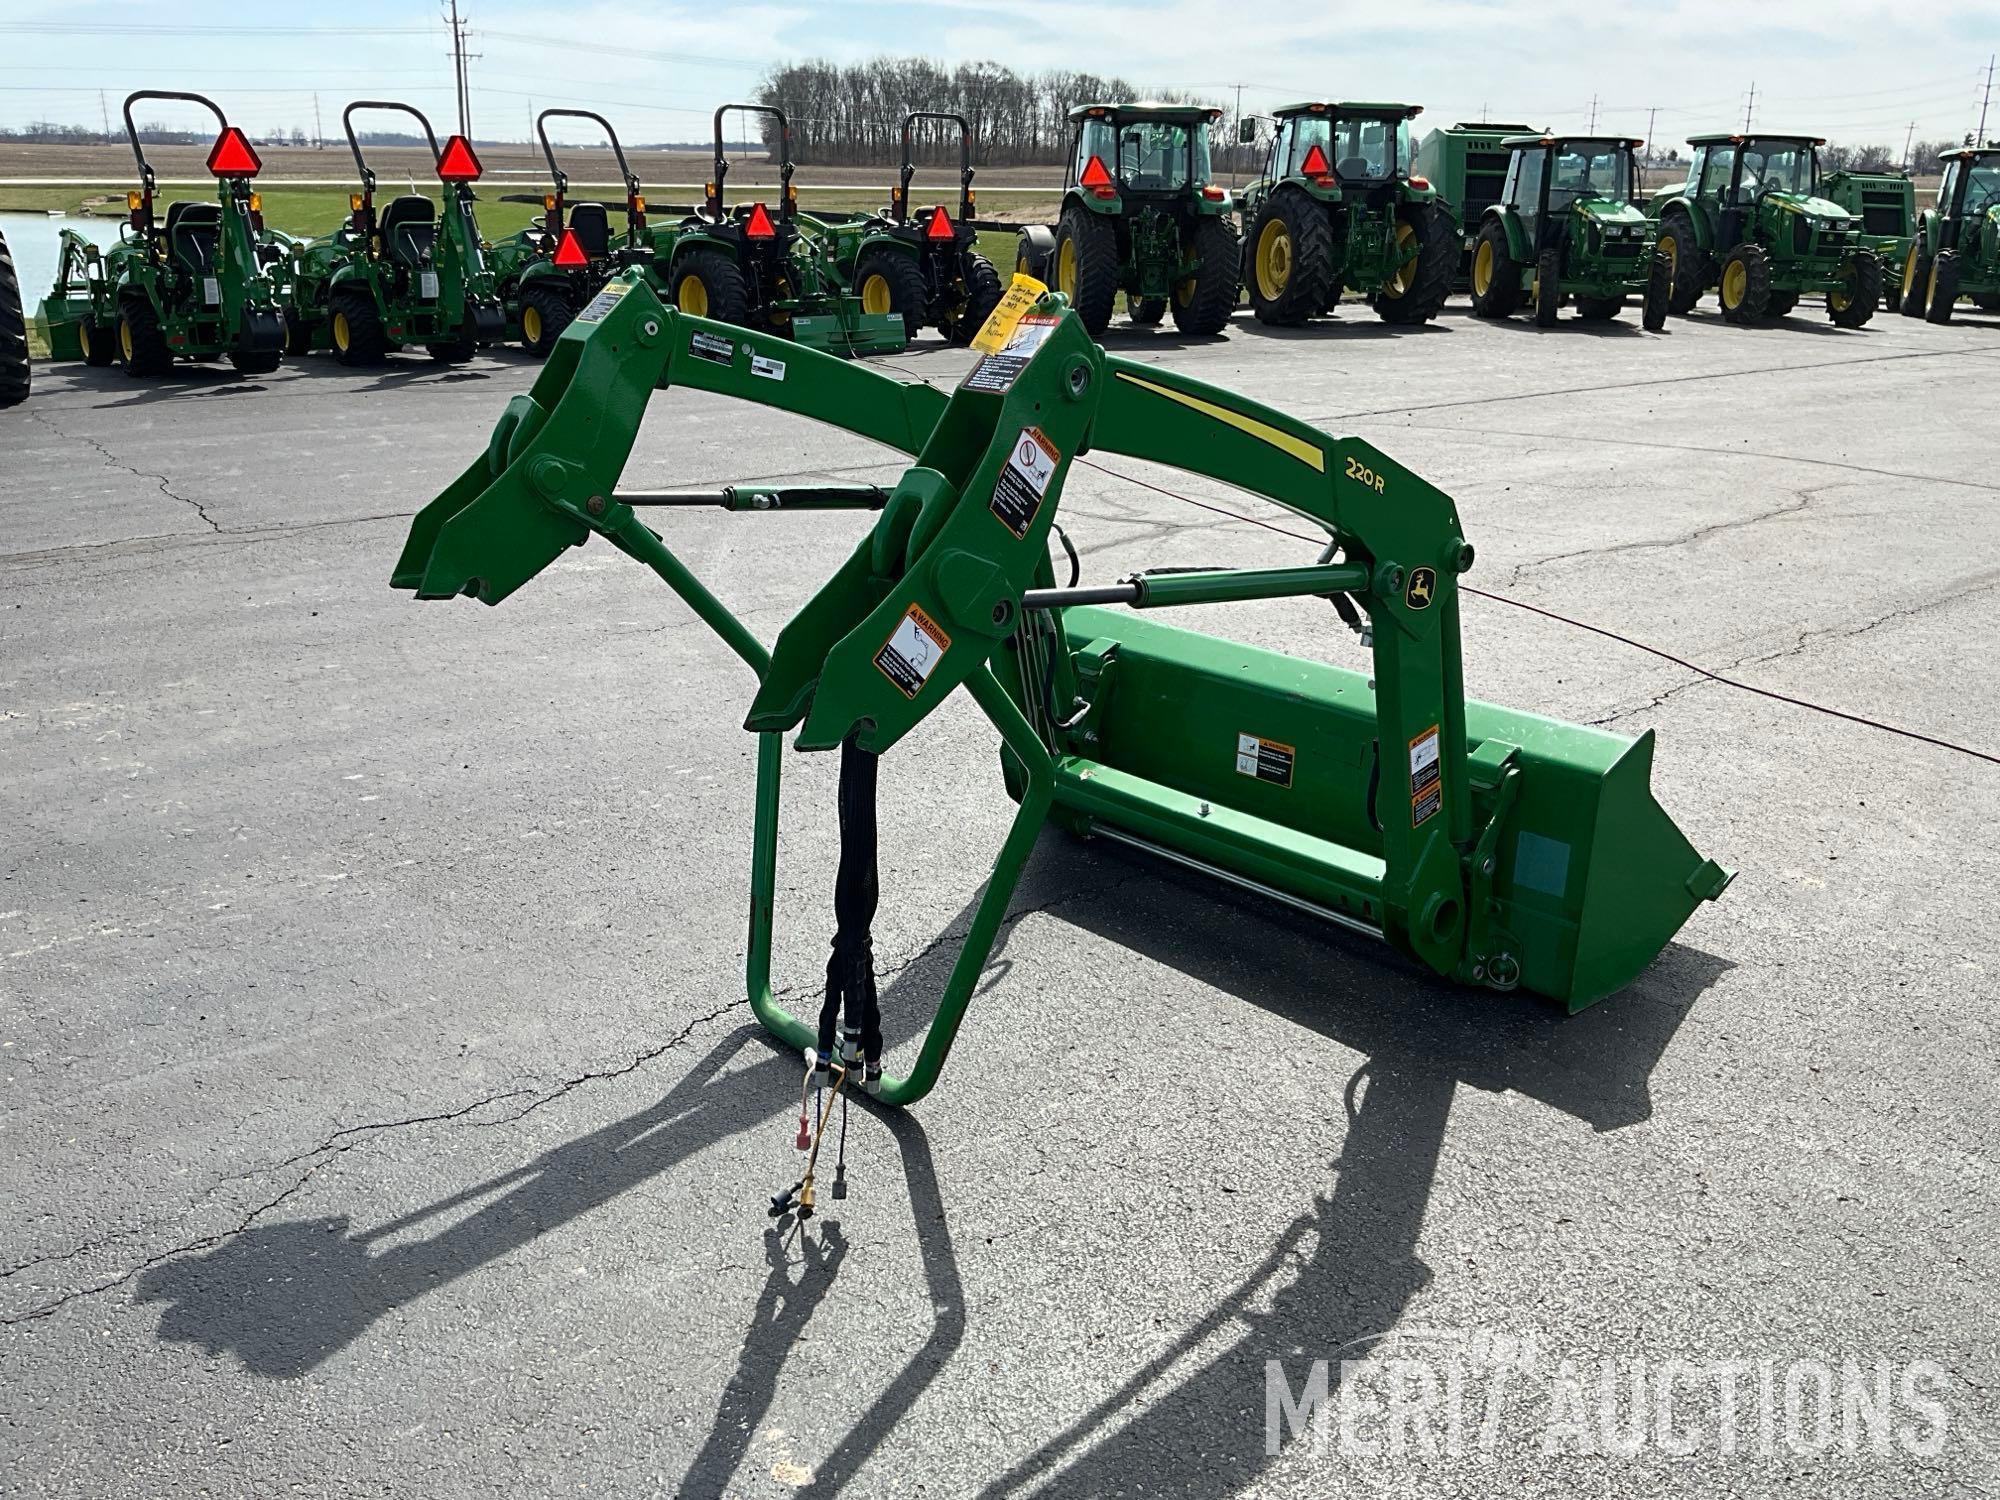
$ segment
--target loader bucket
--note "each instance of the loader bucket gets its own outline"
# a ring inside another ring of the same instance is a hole
[[[1367,676],[1094,607],[1066,609],[1062,623],[1071,653],[1095,683],[1092,754],[1059,775],[1055,801],[1078,831],[1121,837],[1308,904],[1351,925],[1379,929],[1382,862],[1379,755],[1402,751],[1380,747],[1375,694]],[[1636,740],[1471,699],[1466,705],[1466,741],[1473,766],[1506,761],[1519,769],[1517,789],[1494,846],[1490,951],[1509,961],[1511,971],[1478,980],[1526,988],[1578,1010],[1621,988],[1652,961],[1701,902],[1719,895],[1732,875],[1697,853],[1651,796],[1652,732]],[[1237,732],[1218,733],[1217,724],[1253,731],[1268,767],[1245,768]]]
[[[84,357],[81,339],[81,327],[91,314],[91,304],[87,298],[61,298],[52,296],[44,299],[37,308],[34,321],[36,332],[47,347],[51,360],[76,360]]]
[[[892,312],[871,314],[862,310],[860,298],[842,294],[825,312],[795,314],[791,320],[794,342],[822,352],[851,356],[898,352],[907,347],[907,329],[902,315]]]

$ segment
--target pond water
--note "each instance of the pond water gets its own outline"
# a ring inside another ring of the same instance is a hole
[[[0,234],[4,236],[16,265],[26,316],[32,321],[36,307],[52,287],[59,255],[59,236],[63,229],[73,229],[101,246],[115,243],[122,220],[113,218],[53,217],[44,214],[0,213]]]

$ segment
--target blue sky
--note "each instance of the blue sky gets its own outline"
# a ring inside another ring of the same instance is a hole
[[[1237,0],[934,0],[833,4],[786,0],[547,3],[459,0],[472,28],[474,126],[482,135],[525,135],[532,109],[553,104],[596,106],[631,140],[699,139],[714,104],[748,95],[770,62],[818,55],[847,61],[887,52],[1123,74],[1140,87],[1197,91],[1232,106],[1240,82],[1246,112],[1305,97],[1394,96],[1427,105],[1425,124],[1481,116],[1572,127],[1585,125],[1595,95],[1600,126],[1644,135],[1654,106],[1658,142],[1739,124],[1754,80],[1759,123],[1899,147],[1912,120],[1919,138],[1956,135],[1974,127],[1987,56],[2000,47],[2000,3],[1939,4],[1915,25],[1916,6],[1796,0],[1662,0],[1645,6],[1569,0],[1512,8],[1492,0],[1407,0],[1387,6],[1252,7]],[[9,0],[0,13],[0,124],[41,118],[97,123],[104,88],[113,122],[123,93],[146,86],[209,92],[252,132],[312,125],[315,89],[329,133],[345,100],[364,95],[408,99],[444,126],[451,113],[451,82],[437,0],[352,0],[322,8],[152,0]],[[1987,134],[2000,135],[1997,104]]]

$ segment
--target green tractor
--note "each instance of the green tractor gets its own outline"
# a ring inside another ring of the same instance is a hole
[[[1016,268],[1051,284],[1067,297],[1094,338],[1108,327],[1119,292],[1125,293],[1128,318],[1137,326],[1157,325],[1170,309],[1176,328],[1190,335],[1216,334],[1226,326],[1240,291],[1239,248],[1228,191],[1212,181],[1208,129],[1222,112],[1205,106],[1128,103],[1082,105],[1068,112],[1075,131],[1060,219],[1055,226],[1031,225],[1020,233]]]
[[[273,265],[284,262],[284,249],[264,233],[260,195],[250,187],[262,164],[249,142],[212,101],[199,94],[143,90],[126,97],[123,116],[142,184],[127,195],[129,218],[117,244],[104,251],[70,229],[61,233],[56,284],[37,314],[37,324],[55,359],[78,359],[97,367],[118,360],[133,377],[166,375],[178,359],[201,362],[225,357],[240,372],[259,375],[276,369],[285,351],[285,325]],[[206,162],[217,183],[217,202],[174,201],[161,221],[154,208],[155,173],[145,158],[131,106],[143,98],[197,103],[212,112],[222,128]]]
[[[1278,109],[1265,175],[1243,193],[1245,281],[1257,320],[1275,326],[1295,326],[1332,309],[1345,289],[1365,294],[1380,319],[1395,325],[1416,325],[1435,318],[1448,298],[1462,257],[1459,226],[1429,180],[1414,171],[1409,122],[1422,107],[1402,104],[1312,102]],[[1239,128],[1246,141],[1254,138],[1255,122],[1246,119]]]
[[[2000,142],[1981,147],[1961,148],[1942,156],[1943,172],[1937,203],[1921,216],[1903,270],[1900,309],[1905,316],[1924,317],[1936,324],[1950,323],[1957,299],[1968,296],[1983,311],[2000,313]]]
[[[372,365],[407,345],[421,345],[434,360],[455,364],[471,357],[479,344],[498,342],[505,333],[505,313],[484,256],[473,206],[473,187],[482,171],[468,140],[454,134],[441,151],[426,116],[410,105],[390,101],[362,100],[349,103],[341,116],[362,187],[350,197],[350,217],[331,234],[294,245],[286,321],[288,354],[330,349],[343,365]],[[356,111],[403,112],[416,120],[424,132],[442,188],[442,212],[426,195],[397,195],[378,213],[376,205],[377,176],[367,163],[352,122]]]
[[[1583,320],[1600,322],[1615,318],[1633,295],[1642,299],[1642,325],[1651,332],[1664,328],[1672,293],[1672,266],[1656,245],[1658,226],[1634,205],[1638,173],[1635,139],[1617,137],[1534,134],[1506,138],[1512,158],[1500,201],[1485,210],[1477,231],[1471,282],[1473,311],[1480,317],[1505,318],[1529,298],[1539,326],[1554,327],[1562,301],[1573,299]]]
[[[831,246],[836,266],[869,315],[892,313],[903,319],[908,339],[914,340],[925,326],[935,326],[952,344],[968,345],[1000,299],[1002,287],[997,270],[977,249],[971,127],[962,114],[917,110],[907,115],[901,128],[902,162],[889,207],[881,214],[799,215],[806,231]],[[960,164],[957,218],[942,204],[911,211],[910,184],[914,174],[913,129],[923,119],[949,123],[958,128]]]
[[[1893,307],[1895,298],[1892,278],[1903,267],[1915,236],[1916,204],[1915,186],[1908,175],[1900,171],[1871,172],[1844,170],[1829,173],[1820,184],[1819,195],[1843,208],[1858,220],[1860,242],[1874,251],[1884,270],[1885,283],[1890,283],[1884,295],[1884,307]]]
[[[1880,306],[1882,263],[1861,238],[1861,219],[1819,194],[1818,137],[1800,135],[1721,133],[1690,137],[1692,155],[1686,184],[1653,197],[1646,210],[1659,224],[1659,245],[1674,270],[1673,312],[1687,313],[1710,287],[1717,289],[1724,318],[1746,326],[1789,314],[1804,294],[1824,294],[1829,317],[1838,327],[1860,328]]]
[[[554,190],[540,197],[545,214],[492,249],[493,274],[504,305],[508,330],[526,353],[545,359],[563,330],[617,271],[653,260],[645,202],[638,179],[629,169],[615,131],[602,116],[583,110],[553,108],[541,111],[535,122]],[[626,231],[621,240],[610,229],[610,206],[600,201],[568,202],[568,178],[557,163],[545,124],[552,117],[578,117],[598,124],[608,136],[625,188]],[[538,201],[531,195],[505,195],[501,202]]]
[[[0,236],[0,410],[25,402],[30,392],[31,377],[25,315],[16,268],[4,236]]]
[[[1502,199],[1512,155],[1503,143],[1509,137],[1541,133],[1533,125],[1468,121],[1431,131],[1418,145],[1412,171],[1426,178],[1452,213],[1462,236],[1459,268],[1453,280],[1453,292],[1469,291],[1478,233],[1486,211]]]
[[[671,302],[691,314],[779,334],[805,346],[844,355],[897,352],[907,346],[910,330],[904,313],[878,297],[873,311],[844,282],[825,226],[799,212],[789,121],[781,108],[762,104],[724,104],[714,114],[712,176],[697,214],[683,222],[664,279]],[[724,194],[729,165],[724,136],[725,117],[734,112],[775,121],[780,183],[775,210],[759,200],[730,211]],[[656,259],[654,278],[663,279]]]

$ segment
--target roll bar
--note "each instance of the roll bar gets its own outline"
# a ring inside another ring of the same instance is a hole
[[[899,224],[907,219],[909,185],[916,169],[912,157],[914,124],[921,119],[955,123],[960,131],[960,219],[970,218],[972,214],[971,184],[976,172],[971,160],[972,130],[966,118],[954,112],[920,110],[907,113],[901,128],[901,162],[898,185],[893,199],[891,219]]]
[[[779,200],[781,217],[793,217],[793,202],[790,184],[794,169],[791,153],[789,122],[783,111],[774,105],[733,103],[721,106],[714,112],[714,167],[712,191],[708,196],[708,208],[713,218],[721,220],[724,203],[724,184],[728,169],[724,140],[724,118],[730,111],[769,116],[778,121],[781,182]]]
[[[143,186],[149,198],[156,181],[154,172],[144,157],[137,129],[132,116],[132,106],[135,101],[146,99],[176,100],[200,104],[213,113],[224,130],[228,128],[228,120],[219,106],[205,96],[193,93],[172,91],[140,90],[127,95],[122,108],[124,122],[140,173]]]
[[[537,115],[536,128],[559,200],[566,195],[567,177],[557,165],[552,145],[546,132],[545,121],[552,117],[569,117],[591,121],[603,130],[614,153],[626,190],[626,208],[629,224],[635,228],[643,226],[643,214],[638,206],[641,196],[641,183],[628,165],[615,129],[602,115],[587,110],[567,108],[550,108]]]
[[[342,122],[364,190],[372,196],[376,186],[376,175],[367,165],[352,124],[352,115],[356,110],[370,109],[405,113],[415,118],[422,127],[435,164],[440,160],[440,151],[433,131],[426,117],[413,106],[395,101],[369,100],[357,100],[349,103],[342,112]]]

